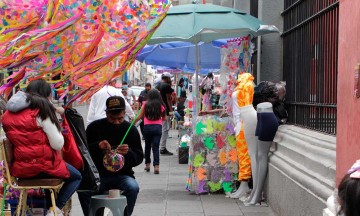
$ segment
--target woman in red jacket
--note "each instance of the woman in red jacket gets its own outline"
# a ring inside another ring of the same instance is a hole
[[[56,117],[54,106],[50,103],[51,95],[51,87],[44,79],[39,79],[31,82],[26,89],[25,93],[20,91],[13,96],[9,101],[7,105],[7,110],[4,114],[2,120],[3,127],[7,137],[12,142],[14,149],[14,160],[10,167],[12,175],[19,178],[30,178],[39,176],[43,177],[46,176],[60,178],[64,178],[64,184],[61,189],[57,198],[56,203],[58,215],[62,215],[61,210],[67,201],[77,189],[81,181],[81,176],[80,172],[70,165],[64,162],[60,152],[64,144],[64,140],[60,130],[60,125]],[[53,211],[49,210],[47,215],[53,215]]]

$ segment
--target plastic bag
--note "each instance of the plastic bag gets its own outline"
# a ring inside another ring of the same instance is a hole
[[[68,163],[75,167],[76,169],[81,170],[84,166],[82,157],[78,148],[75,140],[72,133],[69,125],[65,117],[63,115],[63,120],[61,124],[63,129],[62,132],[64,139],[64,146],[62,150],[63,154],[63,159]]]
[[[78,189],[80,191],[98,191],[100,187],[100,176],[98,171],[94,163],[88,150],[84,122],[82,116],[74,109],[70,108],[66,108],[65,112],[65,116],[68,122],[75,139],[77,145],[79,149],[83,159],[84,163],[84,168],[80,171],[82,175],[82,180]]]

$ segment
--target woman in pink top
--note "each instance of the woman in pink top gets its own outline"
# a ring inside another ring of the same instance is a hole
[[[145,162],[146,166],[145,169],[148,173],[150,170],[150,166],[151,160],[150,155],[151,147],[153,152],[153,158],[154,174],[159,174],[159,149],[160,141],[162,134],[162,121],[166,121],[165,107],[160,94],[157,89],[151,89],[148,93],[147,100],[143,104],[139,115],[135,121],[135,123],[144,117],[144,126],[143,133],[145,140]]]

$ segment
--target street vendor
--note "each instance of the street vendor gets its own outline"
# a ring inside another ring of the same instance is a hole
[[[144,156],[139,133],[137,129],[124,119],[126,114],[126,103],[123,97],[119,96],[111,96],[106,101],[106,117],[94,121],[87,127],[86,132],[87,139],[91,156],[99,172],[101,182],[99,191],[95,193],[87,192],[78,192],[80,202],[85,216],[89,215],[91,195],[101,194],[111,189],[119,189],[125,192],[121,194],[127,197],[127,215],[130,216],[133,211],[139,191],[139,187],[134,175],[133,167],[138,166],[143,160]],[[106,167],[104,165],[103,159],[106,153],[109,153],[112,149],[116,149],[116,153],[123,155],[125,162],[123,166],[120,170],[110,170]],[[124,136],[126,136],[122,145],[119,145]],[[127,136],[126,135],[127,130],[131,127]]]

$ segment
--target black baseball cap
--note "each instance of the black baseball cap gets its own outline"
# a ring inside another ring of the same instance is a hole
[[[113,96],[109,97],[106,101],[106,110],[104,111],[122,110],[125,110],[125,101],[122,97],[118,96]]]

